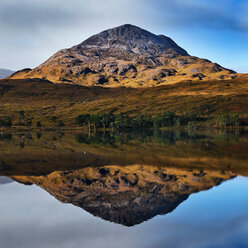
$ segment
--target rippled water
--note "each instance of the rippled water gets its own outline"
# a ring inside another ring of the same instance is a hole
[[[231,133],[213,132],[204,133],[178,132],[123,134],[102,133],[89,137],[80,133],[53,133],[5,133],[0,135],[0,248],[12,248],[101,247],[154,247],[205,248],[248,247],[248,178],[248,143],[247,134],[238,132]]]

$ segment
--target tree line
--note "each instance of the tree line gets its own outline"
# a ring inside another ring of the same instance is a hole
[[[222,128],[233,127],[248,126],[248,118],[240,118],[238,114],[234,114],[230,115],[226,114],[220,115],[216,117],[202,117],[198,116],[194,113],[191,114],[177,115],[174,112],[168,111],[165,112],[154,116],[150,115],[146,115],[140,114],[135,116],[131,116],[126,113],[121,113],[116,115],[112,113],[86,114],[82,114],[78,115],[75,119],[75,123],[80,126],[88,126],[88,129],[91,130],[91,128],[97,129],[98,128],[117,130],[132,130],[146,128],[152,128],[175,127],[187,127],[192,129],[196,128],[199,123],[206,123],[211,126]],[[19,111],[19,120],[18,125],[22,126],[33,127],[32,119],[25,119],[25,111]],[[0,117],[0,128],[13,126],[13,121],[11,117],[6,116],[4,117]],[[57,127],[61,128],[67,125],[61,120],[57,120],[56,118]],[[40,120],[34,125],[38,128],[42,127]]]
[[[2,117],[4,118],[0,118],[0,127],[11,127],[12,125],[12,121],[11,117]]]
[[[195,128],[198,122],[204,122],[208,120],[207,118],[200,117],[195,114],[187,114],[179,116],[174,113],[170,111],[154,116],[150,115],[145,115],[129,116],[128,114],[122,113],[115,115],[112,113],[88,114],[82,114],[77,116],[75,121],[77,125],[82,126],[88,126],[88,128],[109,128],[121,130],[126,129],[155,128],[170,127],[178,126],[176,127],[186,126],[190,128]],[[218,127],[226,127],[230,126],[237,127],[241,125],[241,120],[237,113],[230,116],[228,115],[223,115],[216,117],[215,125]]]

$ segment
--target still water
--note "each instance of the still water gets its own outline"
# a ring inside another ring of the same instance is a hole
[[[48,133],[1,133],[0,138],[0,248],[51,248],[64,247],[68,248],[85,247],[154,247],[205,248],[248,247],[248,178],[248,134],[239,132],[231,133],[215,132],[202,133],[176,132],[125,134],[97,134],[90,137],[80,133]]]

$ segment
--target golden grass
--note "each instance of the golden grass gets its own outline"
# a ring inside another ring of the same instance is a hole
[[[194,113],[198,115],[207,117],[216,115],[237,113],[241,116],[247,116],[248,110],[248,75],[243,75],[233,80],[215,81],[186,81],[171,85],[146,88],[127,88],[123,87],[115,88],[87,87],[75,85],[59,84],[54,84],[48,81],[36,79],[18,80],[0,80],[0,90],[1,94],[0,103],[0,116],[10,116],[14,119],[14,123],[19,122],[19,111],[24,109],[26,120],[32,120],[34,123],[38,121],[47,126],[55,126],[60,120],[67,124],[73,124],[76,116],[83,113],[89,113],[112,112],[115,114],[122,112],[129,113],[130,115],[145,114],[155,115],[170,110],[177,114]]]

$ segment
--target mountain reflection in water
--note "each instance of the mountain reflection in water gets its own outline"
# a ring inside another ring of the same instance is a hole
[[[64,203],[71,203],[76,206],[80,207],[94,215],[106,220],[127,226],[137,225],[157,215],[164,215],[172,211],[192,194],[201,191],[206,190],[238,175],[247,176],[248,146],[248,141],[246,133],[219,133],[215,134],[179,132],[165,132],[152,134],[123,134],[119,135],[108,133],[98,133],[94,136],[89,137],[79,133],[43,133],[1,134],[0,139],[0,175],[8,177],[16,181],[27,185],[34,184],[44,189],[60,201]]]
[[[71,203],[84,209],[94,215],[109,221],[128,226],[132,226],[140,223],[157,215],[166,214],[172,211],[182,202],[187,199],[190,194],[208,189],[234,176],[232,172],[203,171],[189,171],[180,169],[162,168],[151,166],[134,165],[132,166],[107,166],[99,168],[94,168],[90,167],[79,170],[64,172],[54,172],[46,176],[14,176],[13,179],[24,184],[35,184],[41,187],[62,202],[67,203]]]

